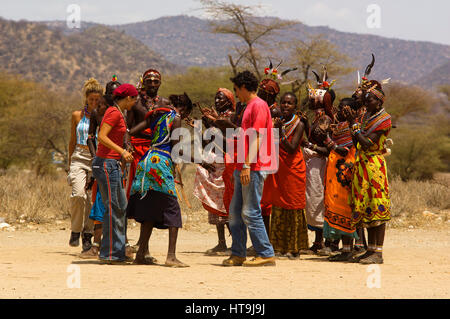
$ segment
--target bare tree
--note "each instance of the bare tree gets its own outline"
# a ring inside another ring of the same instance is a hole
[[[234,74],[236,74],[238,65],[247,62],[260,80],[262,76],[260,66],[261,57],[257,48],[265,44],[265,40],[274,35],[280,30],[285,29],[295,24],[297,22],[276,20],[261,20],[255,13],[262,9],[262,5],[240,5],[227,3],[219,0],[199,0],[203,7],[203,10],[213,19],[209,22],[213,33],[234,35],[244,43],[241,47],[235,47],[236,56],[235,58],[230,54],[228,58]]]

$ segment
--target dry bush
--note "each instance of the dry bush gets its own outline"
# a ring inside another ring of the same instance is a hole
[[[449,185],[446,181],[442,179],[427,181],[420,181],[412,180],[405,182],[398,177],[390,180],[390,186],[392,217],[392,226],[423,225],[437,225],[447,223],[449,216],[448,211],[450,208],[450,198]],[[430,213],[423,213],[426,211]]]
[[[52,175],[41,176],[37,177],[35,172],[31,171],[9,169],[0,178],[0,216],[5,218],[7,223],[27,222],[31,222],[40,224],[54,221],[56,219],[67,219],[70,215],[70,188],[67,183],[65,173],[59,172]]]
[[[31,222],[40,224],[45,223],[51,223],[58,219],[70,219],[70,188],[67,183],[65,172],[59,172],[53,175],[38,176],[32,171],[28,171],[9,169],[0,176],[0,217],[4,217],[7,223]],[[446,174],[444,177],[440,176],[432,181],[403,181],[399,178],[393,178],[390,182],[390,189],[392,204],[392,227],[425,226],[431,226],[448,225],[450,218],[450,194],[449,190],[450,180]],[[215,227],[208,224],[208,215],[198,199],[193,195],[196,164],[187,164],[183,170],[184,191],[191,205],[190,209],[184,200],[180,201],[184,229],[204,232],[215,231]],[[430,211],[429,215],[424,215],[423,211]]]

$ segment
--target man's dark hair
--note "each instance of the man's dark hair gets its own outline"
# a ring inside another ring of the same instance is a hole
[[[121,83],[117,81],[111,81],[106,84],[106,85],[104,97],[106,100],[109,106],[113,105],[114,103],[113,91],[118,87],[122,84]]]
[[[351,109],[355,110],[355,111],[359,109],[360,105],[359,104],[355,98],[344,98],[342,99],[341,99],[339,104],[342,105],[346,105],[350,106]]]
[[[243,85],[248,91],[252,92],[256,92],[258,87],[259,82],[255,75],[249,71],[244,71],[239,73],[234,77],[229,79],[237,86],[237,87],[242,88]]]
[[[171,103],[174,107],[184,107],[190,112],[192,111],[193,107],[192,101],[191,100],[185,92],[183,95],[171,95],[170,94],[169,99]]]

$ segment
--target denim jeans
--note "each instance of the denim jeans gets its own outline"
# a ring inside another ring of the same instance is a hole
[[[240,171],[234,170],[234,191],[230,207],[230,219],[229,223],[232,236],[232,244],[231,251],[233,256],[246,257],[247,231],[247,227],[254,248],[258,257],[270,257],[274,256],[274,251],[265,228],[261,212],[261,208],[260,204],[262,195],[265,177],[265,172],[255,171],[250,171],[250,184],[243,186],[240,180]]]
[[[102,230],[103,234],[100,249],[100,259],[109,260],[116,260],[121,261],[125,260],[126,229],[127,225],[126,213],[127,201],[124,188],[123,188],[121,168],[119,160],[95,157],[92,165],[94,178],[96,178],[103,202],[106,209],[103,219],[103,225]]]

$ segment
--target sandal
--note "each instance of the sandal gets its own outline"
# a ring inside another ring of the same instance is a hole
[[[147,255],[142,258],[143,257],[136,256],[133,261],[133,264],[138,265],[153,265],[157,264],[157,259],[149,255]]]
[[[323,248],[323,246],[322,242],[314,242],[312,246],[308,249],[301,252],[302,253],[309,255],[313,255],[317,254],[318,251]]]
[[[349,261],[353,256],[352,252],[342,252],[342,253],[332,256],[331,256],[327,259],[332,262],[337,261],[342,262]]]
[[[157,259],[156,258],[151,256],[152,255],[147,255],[143,258],[146,260],[152,263],[152,264],[156,264],[157,263]]]
[[[276,252],[275,255],[276,258],[281,260],[286,259],[288,259],[288,257],[287,253]]]
[[[380,253],[374,253],[363,259],[360,259],[359,263],[364,264],[383,264],[383,259]]]
[[[285,255],[287,256],[289,260],[296,260],[300,259],[300,254],[298,253],[293,253],[289,252]]]
[[[166,261],[164,265],[164,266],[174,268],[185,268],[190,267],[190,266],[184,263],[180,262],[177,263],[177,262]]]
[[[366,251],[365,253],[361,254],[355,255],[347,261],[349,261],[351,263],[359,263],[360,261],[361,260],[369,256],[374,253],[371,251]]]
[[[99,244],[97,243],[92,243],[92,245],[91,249],[88,250],[83,252],[79,255],[79,258],[86,259],[98,259],[99,248]],[[95,246],[96,248],[95,250],[94,248]],[[96,253],[95,251],[96,250]]]
[[[209,249],[205,252],[205,255],[218,255],[218,253],[225,253],[227,250],[226,244],[225,246],[219,244],[213,248]]]

